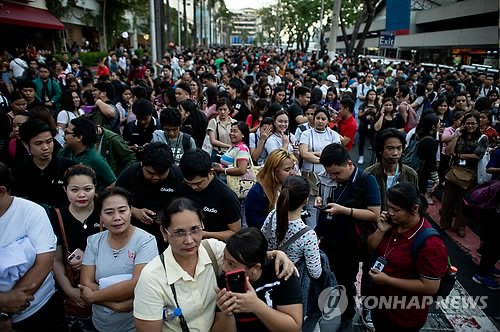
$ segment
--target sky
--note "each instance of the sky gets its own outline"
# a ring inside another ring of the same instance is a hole
[[[229,10],[248,8],[254,8],[256,9],[264,7],[268,5],[274,1],[270,0],[255,0],[251,1],[233,0],[225,0],[226,5]]]

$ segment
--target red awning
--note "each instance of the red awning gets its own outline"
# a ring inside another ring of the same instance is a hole
[[[47,10],[5,2],[0,3],[0,23],[6,24],[10,24],[34,27],[47,29],[64,30],[64,25]]]

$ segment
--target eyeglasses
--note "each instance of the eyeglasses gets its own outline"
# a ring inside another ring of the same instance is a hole
[[[185,238],[188,234],[192,236],[194,236],[200,234],[204,229],[203,222],[200,226],[196,226],[192,227],[190,232],[188,232],[181,230],[176,231],[172,233],[171,233],[166,229],[168,228],[163,227],[169,236],[176,238]]]
[[[67,135],[73,135],[74,137],[74,132],[66,131],[64,131],[64,134]]]

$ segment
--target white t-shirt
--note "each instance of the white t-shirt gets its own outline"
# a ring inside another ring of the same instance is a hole
[[[250,133],[249,140],[249,148],[252,149],[256,149],[258,146],[260,142],[260,128],[258,128],[256,133]],[[263,165],[268,154],[264,147],[257,161],[257,165]]]
[[[276,149],[281,149],[283,146],[283,142],[281,137],[274,133],[267,139],[267,140],[264,146],[264,150],[265,150],[267,154],[266,156]],[[293,147],[291,142],[294,142],[294,138],[293,134],[290,134],[289,137],[290,141],[288,145],[288,151],[293,152]]]
[[[308,121],[307,123],[297,126],[297,128],[294,136],[295,140],[296,141],[294,141],[296,145],[300,143],[300,138],[303,132],[301,128],[302,125],[306,126],[305,127],[305,130],[312,129]]]
[[[308,151],[315,152],[319,152],[323,150],[323,148],[332,143],[340,143],[340,137],[338,133],[328,128],[323,132],[320,132],[313,128],[314,129],[309,129],[302,133],[300,139],[300,145],[304,144],[308,146]],[[313,172],[318,173],[323,171],[324,167],[320,164],[314,164],[308,161],[303,160],[303,164],[301,170],[307,172]]]
[[[9,65],[10,68],[13,72],[14,77],[17,78],[22,76],[25,70],[28,66],[26,62],[23,60],[19,58],[16,58],[12,60]]]
[[[62,110],[58,113],[57,118],[57,123],[65,124],[67,127],[71,121],[72,120],[76,118],[75,114],[72,112]],[[80,109],[78,110],[79,116],[85,114],[83,110]]]
[[[5,213],[0,218],[0,254],[2,258],[0,265],[0,292],[6,292],[13,288],[18,281],[35,263],[36,255],[56,251],[57,238],[54,233],[49,219],[44,209],[40,205],[22,198],[14,197],[11,205]],[[43,307],[55,292],[55,282],[51,271],[34,295],[34,299],[26,310],[19,314],[13,315],[13,322],[17,323],[29,317],[34,314]],[[17,277],[12,278],[13,275],[17,275]]]

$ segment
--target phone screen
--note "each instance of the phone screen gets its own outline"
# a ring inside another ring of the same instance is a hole
[[[246,284],[246,280],[245,271],[242,269],[238,269],[240,270],[237,270],[226,273],[225,277],[227,290],[237,293],[246,293],[247,289]]]

